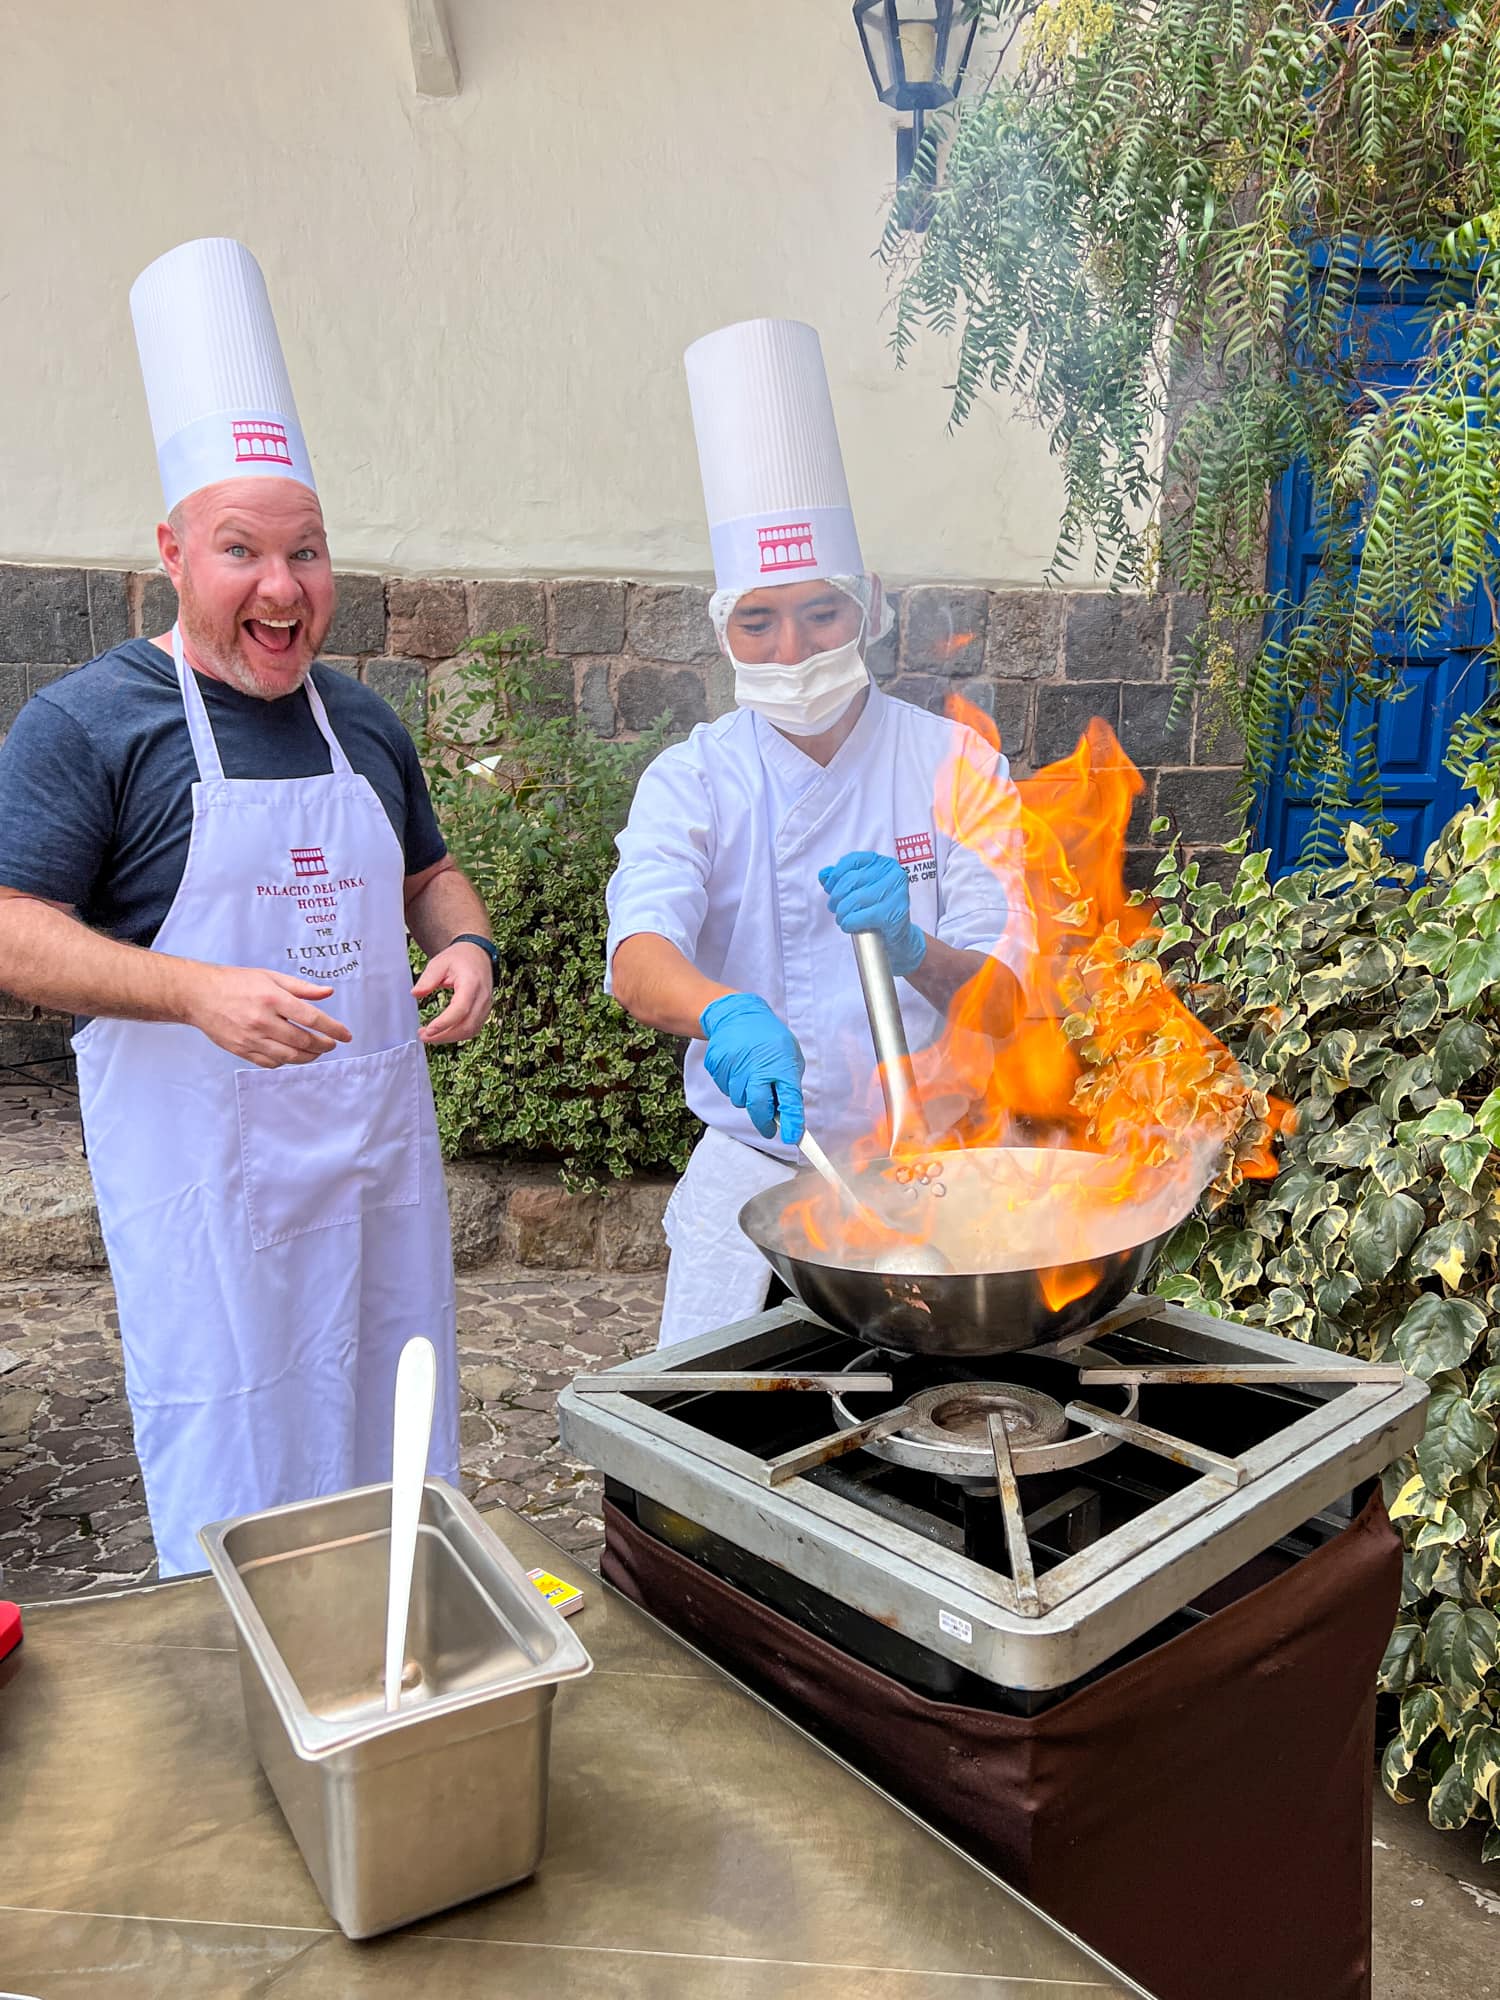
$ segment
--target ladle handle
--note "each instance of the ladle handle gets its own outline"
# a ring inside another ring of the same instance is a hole
[[[915,1087],[908,1044],[883,934],[876,929],[852,933],[857,965],[890,1125],[892,1152],[925,1146],[929,1141],[928,1128]]]
[[[810,1132],[805,1131],[798,1147],[808,1162],[834,1191],[846,1208],[881,1235],[888,1233],[889,1225],[864,1202],[839,1172]]]

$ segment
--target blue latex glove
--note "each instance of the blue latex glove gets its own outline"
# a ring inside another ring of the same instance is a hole
[[[798,1145],[806,1128],[801,1084],[805,1062],[795,1036],[760,996],[739,991],[721,997],[705,1008],[700,1021],[708,1040],[705,1063],[709,1076],[734,1105],[745,1109],[763,1138],[775,1138],[779,1115],[781,1139],[788,1145]]]
[[[893,974],[907,977],[921,966],[927,947],[926,935],[911,922],[909,886],[905,870],[894,858],[866,851],[854,851],[819,873],[819,882],[827,893],[828,906],[843,932],[880,931],[884,937]]]

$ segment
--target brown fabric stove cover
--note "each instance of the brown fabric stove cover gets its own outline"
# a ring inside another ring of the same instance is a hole
[[[1119,1668],[1033,1719],[932,1701],[857,1661],[655,1540],[618,1508],[607,1504],[604,1579],[762,1692],[895,1796],[1162,2000],[1368,2000],[1370,1989],[1371,1826],[1375,1674],[1397,1611],[1401,1550],[1378,1493],[1337,1539],[1152,1652]]]

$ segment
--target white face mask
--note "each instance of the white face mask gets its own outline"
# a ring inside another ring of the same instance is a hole
[[[843,646],[813,655],[794,666],[774,662],[747,664],[728,653],[735,670],[735,700],[739,707],[755,710],[778,729],[795,736],[812,736],[827,730],[839,720],[866,685],[869,677],[862,657],[863,625],[860,632]]]

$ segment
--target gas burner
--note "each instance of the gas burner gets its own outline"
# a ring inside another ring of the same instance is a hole
[[[1001,1382],[976,1382],[941,1385],[914,1395],[907,1403],[910,1421],[900,1435],[916,1441],[945,1447],[956,1442],[990,1456],[988,1418],[993,1411],[1005,1425],[1013,1456],[1028,1447],[1048,1445],[1065,1435],[1068,1422],[1062,1405],[1039,1391]]]
[[[882,1431],[869,1435],[861,1448],[891,1463],[944,1479],[976,1492],[995,1491],[997,1471],[989,1424],[991,1414],[1002,1420],[1016,1477],[1059,1471],[1086,1464],[1118,1448],[1119,1437],[1076,1421],[1058,1400],[1029,1386],[997,1381],[954,1381],[919,1390],[881,1413]],[[831,1401],[841,1432],[869,1422],[871,1410],[856,1412],[851,1403],[856,1378],[867,1379],[875,1356],[863,1353],[848,1365],[849,1386],[836,1389]],[[1139,1406],[1139,1385],[1119,1384],[1123,1396],[1116,1415],[1121,1422],[1133,1418]]]

